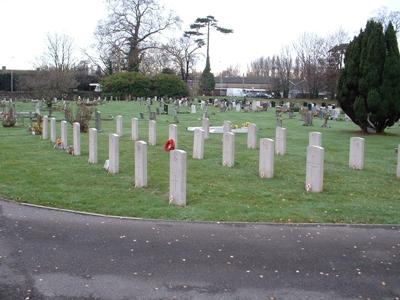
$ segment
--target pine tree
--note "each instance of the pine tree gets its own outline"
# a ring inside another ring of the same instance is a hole
[[[215,87],[215,82],[214,75],[211,71],[209,59],[208,57],[206,60],[206,65],[204,70],[201,76],[200,81],[200,91],[205,95],[211,95]]]
[[[347,48],[345,59],[345,67],[340,76],[338,87],[338,99],[342,108],[349,117],[365,132],[383,132],[386,127],[391,126],[400,118],[400,59],[396,36],[393,26],[390,24],[384,34],[382,24],[374,21],[369,21],[366,26],[365,30],[360,32],[358,36],[354,38]]]

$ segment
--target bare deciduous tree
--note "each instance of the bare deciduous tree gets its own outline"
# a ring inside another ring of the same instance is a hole
[[[109,8],[108,6],[109,14],[107,19],[100,21],[96,31],[96,35],[101,38],[101,42],[108,48],[107,55],[111,53],[122,53],[126,61],[126,67],[128,71],[139,71],[141,63],[147,50],[159,47],[157,39],[162,32],[179,24],[180,20],[172,12],[168,12],[154,0],[108,0]]]
[[[224,70],[220,73],[220,76],[227,77],[236,77],[241,76],[241,72],[240,67],[239,65],[232,66],[234,65],[230,65],[229,67]]]
[[[65,34],[51,33],[47,33],[47,46],[46,50],[44,54],[41,58],[41,68],[56,69],[54,70],[64,71],[72,69],[75,63],[75,60],[73,56],[73,39]]]
[[[325,39],[322,38],[313,33],[303,33],[296,43],[294,43],[294,47],[300,62],[302,76],[306,84],[308,94],[310,98],[318,97],[319,92],[324,86],[324,80],[323,75],[327,65],[327,59],[328,47]]]
[[[284,98],[288,98],[289,90],[289,84],[291,77],[292,68],[293,62],[291,50],[288,46],[282,48],[280,54],[277,58],[276,60],[276,64],[279,81],[279,87],[282,92],[283,90],[283,96]]]
[[[248,67],[247,75],[250,76],[257,76],[268,77],[270,76],[271,66],[272,62],[270,57],[261,57],[257,59],[253,61],[252,61]]]
[[[199,49],[204,46],[204,41],[201,39],[194,40],[189,37],[184,37],[178,39],[174,39],[170,40],[167,44],[163,45],[162,49],[166,55],[172,63],[172,68],[179,70],[180,75],[182,80],[187,82],[189,78],[189,74],[199,55],[198,52]]]
[[[390,21],[392,24],[397,34],[399,34],[400,30],[400,11],[391,11],[386,7],[381,7],[381,8],[375,11],[373,19],[380,22],[384,25],[385,29],[388,25]]]

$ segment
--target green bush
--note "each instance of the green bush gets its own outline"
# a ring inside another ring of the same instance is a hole
[[[183,97],[188,95],[188,88],[185,82],[175,75],[167,74],[160,74],[153,77],[152,78],[136,72],[123,72],[111,75],[107,77],[102,81],[103,93],[121,98],[126,98],[130,95],[132,97],[151,97],[155,96],[174,97]]]
[[[107,94],[121,98],[125,98],[129,96],[136,97],[142,97],[151,96],[152,83],[150,79],[144,75],[137,72],[120,72],[106,77],[102,82],[103,93]]]
[[[183,97],[188,96],[189,92],[188,89],[187,84],[178,77],[178,76],[170,74],[158,74],[153,79],[153,96],[174,97]]]

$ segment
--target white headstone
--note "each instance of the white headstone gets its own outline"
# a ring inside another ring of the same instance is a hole
[[[182,206],[186,206],[186,183],[187,165],[186,167],[187,161],[187,155],[185,151],[181,150],[172,150],[170,153],[170,182],[169,203],[175,205]]]
[[[131,138],[134,142],[135,141],[139,140],[139,122],[138,118],[132,118],[131,121]]]
[[[364,142],[365,142],[364,138],[356,137],[352,137],[350,140],[350,144],[349,163],[349,167],[353,169],[357,169],[360,170],[364,168]]]
[[[274,140],[267,138],[261,138],[260,141],[259,163],[259,176],[262,178],[273,178],[274,176],[274,163],[275,147]]]
[[[204,110],[205,106],[205,102],[206,101],[202,100],[200,106],[201,104],[201,109]]]
[[[209,119],[207,118],[203,118],[202,121],[202,128],[204,131],[204,138],[207,139],[209,138],[209,130],[210,126],[209,123]]]
[[[309,146],[315,146],[322,147],[322,134],[319,132],[310,132],[309,135]]]
[[[230,121],[224,121],[223,126],[223,133],[231,132],[232,126],[232,122]]]
[[[239,112],[241,111],[241,103],[236,103],[236,111]]]
[[[95,128],[90,128],[89,131],[89,157],[88,162],[92,164],[97,164],[98,160],[98,150],[97,133],[97,129]]]
[[[119,135],[115,134],[110,134],[109,137],[109,165],[108,172],[112,174],[116,174],[119,173]]]
[[[42,122],[42,139],[48,139],[49,135],[49,123],[48,116],[44,116]]]
[[[135,144],[135,187],[146,187],[147,185],[147,143],[143,141],[136,141]]]
[[[205,133],[203,129],[195,129],[194,134],[193,154],[193,158],[196,159],[203,159],[204,157],[204,147]]]
[[[286,152],[286,128],[284,128],[277,126],[279,127],[276,127],[275,149],[275,153],[278,155],[284,155]]]
[[[123,136],[123,117],[120,115],[119,114],[116,118],[116,134],[121,137]]]
[[[52,143],[55,143],[57,138],[56,131],[56,118],[52,117],[51,119],[50,117],[50,139]]]
[[[400,144],[397,149],[398,156],[397,169],[397,178],[400,178]]]
[[[317,146],[308,146],[307,149],[306,177],[306,190],[312,192],[322,192],[323,188],[324,164],[324,148]]]
[[[149,145],[153,146],[156,145],[156,121],[154,120],[150,120],[149,123]]]
[[[68,144],[68,130],[67,121],[63,120],[65,121],[61,121],[61,136],[62,148],[65,149],[67,148]]]
[[[223,166],[233,167],[234,166],[235,152],[235,134],[231,132],[225,132],[227,133],[223,133],[223,157],[222,162]]]
[[[191,105],[191,114],[196,114],[196,105]]]
[[[74,153],[73,151],[74,156],[78,156],[81,155],[81,146],[80,127],[80,123],[76,122],[74,122],[73,125],[73,147]]]
[[[175,124],[170,124],[169,127],[169,139],[173,139],[175,143],[175,149],[179,148],[178,147],[178,126]]]
[[[247,148],[250,149],[256,149],[257,145],[257,128],[256,124],[252,123],[248,126],[247,144]]]

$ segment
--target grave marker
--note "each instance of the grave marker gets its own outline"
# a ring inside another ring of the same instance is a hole
[[[80,123],[76,122],[74,122],[73,125],[73,155],[76,156],[80,156],[81,154],[81,146],[80,127]]]
[[[196,112],[196,105],[191,105],[191,114],[196,114],[197,110]]]
[[[287,135],[286,128],[278,127],[276,127],[276,136],[275,141],[276,139],[275,148],[275,153],[278,155],[284,155],[286,152],[286,137]]]
[[[68,132],[67,121],[63,120],[65,121],[61,121],[61,139],[62,147],[63,149],[67,149],[68,143]]]
[[[156,121],[154,120],[150,120],[149,123],[149,145],[154,146],[156,145]]]
[[[195,129],[194,134],[193,153],[193,158],[196,159],[203,159],[204,157],[204,149],[205,131],[202,129]]]
[[[102,131],[101,124],[101,112],[96,110],[95,115],[95,127],[99,133],[100,132]]]
[[[131,138],[134,142],[135,141],[139,140],[139,122],[138,118],[132,118],[131,121]]]
[[[119,114],[116,118],[116,134],[121,137],[123,136],[123,117],[120,115]]]
[[[108,172],[112,174],[117,174],[119,171],[119,135],[115,134],[110,134],[109,137],[109,167]]]
[[[90,128],[89,131],[89,157],[88,162],[91,164],[97,164],[98,162],[98,149],[97,134],[98,130],[95,128]]]
[[[322,134],[319,132],[310,132],[309,135],[309,146],[315,146],[322,147]]]
[[[222,162],[223,166],[232,167],[234,166],[235,152],[235,134],[231,132],[225,132],[227,133],[223,133],[223,157]]]
[[[47,131],[49,131],[49,127],[48,116],[44,116],[42,122],[42,139],[48,139],[49,132]]]
[[[56,143],[57,136],[56,135],[56,118],[52,117],[51,119],[50,117],[50,139],[52,143]]]
[[[224,121],[223,126],[223,133],[231,132],[232,126],[232,122],[230,121]]]
[[[313,192],[322,192],[323,188],[324,158],[324,148],[317,146],[308,146],[307,151],[306,175],[306,190]]]
[[[136,141],[135,144],[135,187],[139,188],[142,187],[146,187],[147,185],[147,143],[143,141]]]
[[[257,128],[256,124],[252,123],[248,125],[247,143],[247,148],[250,149],[256,149],[257,145],[256,146],[257,140]]]
[[[174,150],[170,152],[170,182],[169,203],[175,205],[182,206],[186,206],[186,183],[187,165],[186,167],[187,161],[187,155],[185,151],[181,150]]]
[[[209,130],[210,126],[209,123],[209,119],[207,118],[203,118],[202,121],[202,128],[204,131],[204,138],[207,139],[209,138]]]
[[[262,178],[273,178],[274,176],[274,161],[275,149],[274,140],[267,138],[261,138],[260,141],[259,163],[259,176]]]
[[[350,145],[349,162],[349,166],[350,168],[360,170],[364,168],[364,150],[365,140],[364,138],[356,137],[352,137],[350,140]]]
[[[178,128],[176,124],[170,124],[169,127],[169,139],[173,139],[175,143],[175,149],[179,148],[178,147]]]

